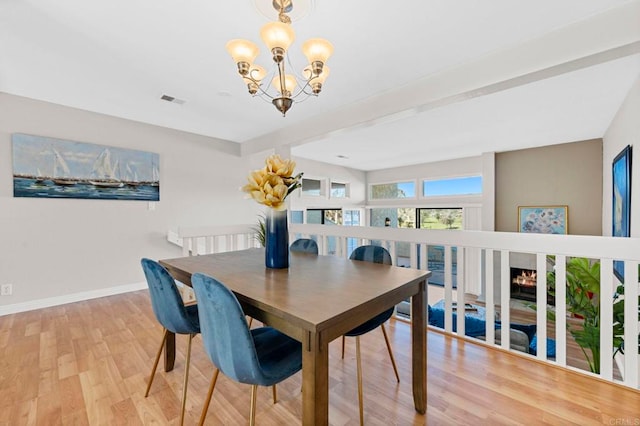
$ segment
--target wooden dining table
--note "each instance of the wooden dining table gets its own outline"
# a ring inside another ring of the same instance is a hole
[[[290,267],[285,269],[270,269],[265,267],[264,249],[249,249],[215,254],[159,260],[175,279],[190,286],[192,274],[199,272],[214,277],[233,291],[246,314],[280,331],[301,342],[303,347],[302,366],[302,424],[307,425],[327,425],[329,420],[328,357],[328,345],[333,340],[385,310],[410,297],[412,312],[412,372],[414,405],[417,412],[424,414],[426,410],[427,365],[426,352],[426,290],[429,271],[351,260],[336,256],[326,256],[291,252]],[[172,370],[175,356],[175,335],[167,339],[165,355],[165,371]]]

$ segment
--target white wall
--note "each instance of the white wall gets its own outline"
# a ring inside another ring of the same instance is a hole
[[[0,296],[0,306],[87,292],[118,286],[143,283],[144,279],[139,263],[140,257],[163,258],[181,256],[181,250],[165,241],[167,230],[182,225],[222,225],[254,222],[260,206],[251,200],[247,200],[239,189],[245,182],[249,171],[260,166],[264,154],[248,158],[239,157],[240,147],[234,143],[135,122],[0,93],[0,284],[13,283],[13,296]],[[146,201],[13,198],[11,133],[23,133],[154,152],[160,155],[160,199],[152,212]]]
[[[640,237],[640,124],[640,76],[632,87],[605,134],[603,141],[603,220],[602,227],[604,236],[612,236],[612,162],[616,155],[627,145],[633,145],[631,191],[631,237]]]

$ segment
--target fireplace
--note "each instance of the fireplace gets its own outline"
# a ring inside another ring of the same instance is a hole
[[[518,299],[532,302],[536,302],[537,280],[537,274],[535,270],[520,268],[515,268],[510,268],[511,298]],[[547,293],[547,304],[551,305],[555,305],[555,298]]]

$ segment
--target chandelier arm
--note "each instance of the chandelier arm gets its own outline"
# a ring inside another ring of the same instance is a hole
[[[253,96],[251,97],[258,97],[262,98],[262,94],[270,99],[270,100],[266,102],[271,102],[269,101],[275,97],[271,95],[268,92],[271,86],[270,82],[265,89],[262,87],[261,80],[257,80],[253,78],[251,74],[252,74],[253,70],[251,70],[247,75],[243,77],[244,79],[249,81],[255,85],[259,92],[261,92],[260,94],[256,93],[251,95]]]
[[[312,92],[312,93],[307,92],[305,89],[310,88],[312,88],[311,84],[313,80],[318,78],[318,76],[312,76],[311,78],[307,80],[305,78],[305,84],[300,86],[298,93],[295,95],[291,97],[296,98],[299,96],[303,93],[304,93],[308,96],[318,96],[317,94]]]
[[[261,85],[258,81],[251,79],[250,80],[254,83],[255,83],[258,90],[259,90],[260,94],[257,93],[251,96],[256,97],[262,97],[262,95],[266,96],[270,99],[272,99],[275,97],[271,95],[264,89],[263,89]],[[269,88],[270,87],[267,87],[267,91]]]

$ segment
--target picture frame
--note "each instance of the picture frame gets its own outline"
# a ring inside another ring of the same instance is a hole
[[[551,205],[549,206],[518,206],[518,220],[519,232],[526,233],[561,234],[568,234],[568,205]]]
[[[159,154],[125,148],[101,145],[26,134],[14,133],[12,137],[12,148],[14,197],[43,198],[64,198],[87,199],[159,201],[160,189],[159,164]]]
[[[612,237],[630,237],[631,176],[632,156],[632,147],[628,144],[614,159],[612,163]],[[614,260],[614,275],[624,284],[624,261]]]

